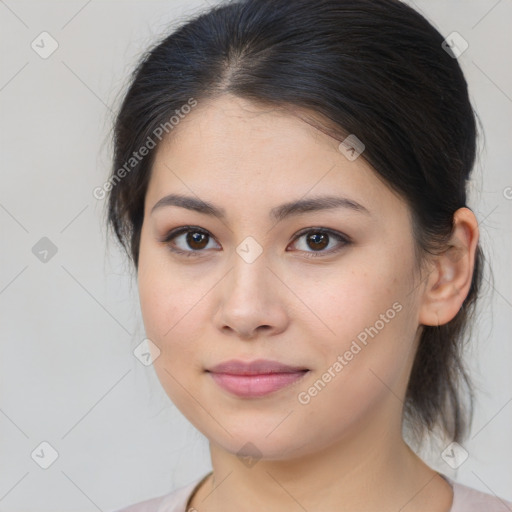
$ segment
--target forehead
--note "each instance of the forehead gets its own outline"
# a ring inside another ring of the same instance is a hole
[[[197,107],[184,117],[160,146],[158,153],[168,158],[170,152],[174,153],[181,152],[186,153],[188,162],[196,158],[201,159],[207,157],[211,160],[231,161],[242,158],[241,164],[249,164],[247,157],[251,156],[260,162],[269,161],[277,157],[293,156],[297,159],[303,158],[314,151],[316,157],[320,151],[324,157],[326,153],[337,154],[338,141],[322,133],[296,115],[282,108],[263,106],[232,95],[224,95],[218,98],[199,102]]]
[[[254,206],[264,197],[270,199],[265,205],[282,203],[292,198],[338,192],[363,204],[370,203],[377,205],[393,198],[394,194],[376,176],[374,171],[362,157],[351,162],[339,149],[339,141],[322,132],[299,117],[283,110],[259,105],[237,97],[227,95],[197,105],[173,130],[157,149],[148,190],[148,209],[163,195],[174,192],[194,194],[204,200],[218,203],[221,197],[229,204],[234,204],[244,200]]]

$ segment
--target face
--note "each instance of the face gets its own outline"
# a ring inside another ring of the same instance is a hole
[[[154,364],[159,380],[171,400],[206,437],[233,454],[250,441],[265,458],[278,459],[314,452],[331,445],[368,422],[399,421],[400,410],[391,405],[390,388],[399,396],[405,389],[416,344],[420,295],[410,215],[407,206],[376,175],[362,157],[352,160],[339,150],[339,143],[295,116],[262,107],[230,95],[199,105],[172,131],[172,137],[158,148],[146,197],[139,256],[138,285],[146,335],[161,351]],[[260,377],[230,377],[209,372],[215,365],[234,359],[246,362],[265,359],[308,371]],[[172,194],[191,198],[187,203],[161,199]],[[298,201],[309,201],[301,208],[279,208]],[[188,209],[196,201],[211,208]],[[313,202],[326,195],[333,199],[328,203]]]

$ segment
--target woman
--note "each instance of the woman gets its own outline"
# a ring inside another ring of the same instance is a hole
[[[148,52],[138,67],[118,114],[115,129],[115,159],[108,205],[108,222],[132,259],[137,272],[142,315],[155,370],[169,398],[209,441],[213,471],[175,492],[126,508],[122,512],[263,510],[456,512],[512,510],[512,503],[461,485],[431,468],[404,442],[404,430],[420,443],[434,432],[445,435],[446,457],[460,460],[471,417],[471,383],[462,363],[461,347],[480,286],[482,263],[477,220],[466,204],[466,186],[475,159],[476,127],[465,80],[452,47],[420,14],[396,0],[247,0],[223,4],[187,22]]]

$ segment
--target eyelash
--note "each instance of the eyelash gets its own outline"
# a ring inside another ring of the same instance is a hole
[[[335,231],[325,228],[307,228],[296,234],[292,241],[292,244],[301,237],[310,233],[321,234],[326,234],[340,242],[342,245],[336,249],[331,249],[327,251],[303,251],[306,258],[315,258],[334,254],[340,251],[346,246],[352,243],[349,237]],[[165,243],[171,252],[188,257],[198,257],[203,250],[197,250],[183,251],[172,246],[171,241],[178,236],[182,234],[191,232],[200,233],[209,236],[210,238],[214,238],[207,230],[193,226],[183,226],[170,231],[161,241],[161,242]]]

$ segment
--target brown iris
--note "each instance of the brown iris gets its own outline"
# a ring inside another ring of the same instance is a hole
[[[193,249],[199,250],[204,248],[208,242],[208,235],[204,233],[198,232],[189,232],[186,237],[186,241],[189,246]]]
[[[307,236],[307,242],[310,247],[311,248],[316,250],[325,248],[328,244],[328,235],[324,233],[314,233]],[[314,244],[312,247],[311,242]]]

